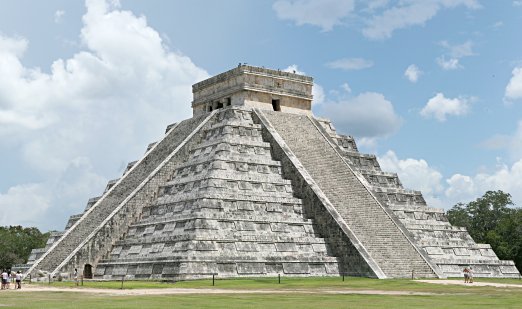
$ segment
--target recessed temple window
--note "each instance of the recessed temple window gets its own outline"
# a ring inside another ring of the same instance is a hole
[[[218,101],[216,109],[217,108],[218,109],[223,108],[223,103],[219,102]]]
[[[272,100],[272,106],[274,111],[281,111],[280,102],[280,100]]]
[[[231,106],[231,98],[226,98],[226,106]]]

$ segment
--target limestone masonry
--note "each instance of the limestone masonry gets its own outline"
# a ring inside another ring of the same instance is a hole
[[[45,270],[53,276],[78,270],[86,277],[113,279],[166,279],[177,280],[201,278],[216,274],[221,277],[293,275],[304,276],[350,275],[383,278],[460,276],[464,266],[472,266],[476,277],[518,277],[519,273],[512,261],[500,261],[488,244],[476,244],[465,229],[450,225],[442,209],[428,207],[421,193],[403,188],[396,174],[382,171],[374,155],[359,153],[352,137],[339,134],[328,120],[316,118],[311,113],[313,81],[311,77],[245,65],[193,85],[193,118],[168,126],[165,135],[159,142],[150,144],[142,159],[130,163],[121,178],[110,181],[102,195],[89,200],[83,213],[71,216],[64,232],[52,234],[45,248],[33,250],[26,272],[34,278]]]

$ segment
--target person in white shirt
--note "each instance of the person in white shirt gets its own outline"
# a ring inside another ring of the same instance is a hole
[[[8,289],[9,291],[10,287],[10,283],[11,279],[10,277],[11,271],[9,270],[7,271],[6,282],[6,289]]]
[[[6,270],[3,270],[2,275],[1,274],[2,279],[1,288],[2,290],[6,288],[7,282],[8,274]]]
[[[18,271],[15,276],[16,282],[16,289],[21,289],[21,283],[22,275],[20,271]]]

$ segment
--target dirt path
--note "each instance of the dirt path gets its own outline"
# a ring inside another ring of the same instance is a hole
[[[502,287],[515,288],[522,288],[522,284],[507,284],[503,283],[485,282],[464,283],[463,281],[457,280],[416,280],[414,281],[420,282],[436,284],[451,285],[455,285],[476,286],[486,286],[499,287],[504,288]]]
[[[334,290],[330,289],[326,290],[318,289],[289,289],[282,290],[260,289],[249,289],[241,290],[235,289],[203,288],[199,289],[189,288],[172,288],[150,289],[125,289],[121,290],[115,289],[106,289],[63,287],[52,287],[33,285],[26,285],[20,290],[10,290],[9,292],[15,293],[38,292],[75,292],[114,296],[160,295],[172,295],[195,294],[355,294],[378,295],[437,295],[433,293],[406,291],[365,290],[354,290],[350,289]]]

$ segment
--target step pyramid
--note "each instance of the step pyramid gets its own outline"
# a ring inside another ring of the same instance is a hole
[[[26,273],[34,275],[41,270],[57,275],[79,269],[88,277],[111,279],[129,278],[182,280],[208,277],[215,274],[222,277],[293,275],[306,276],[351,275],[384,278],[460,276],[463,266],[473,266],[477,277],[518,277],[519,273],[513,262],[499,260],[489,245],[476,244],[464,228],[451,226],[442,210],[428,207],[420,192],[404,189],[396,174],[382,172],[374,155],[360,154],[352,137],[338,134],[329,120],[315,118],[311,112],[312,77],[243,65],[236,68],[194,85],[193,117],[168,127],[165,135],[159,142],[150,144],[143,158],[129,164],[122,177],[109,182],[101,197],[91,198],[82,214],[71,216],[64,232],[53,234],[45,248],[33,251]]]

